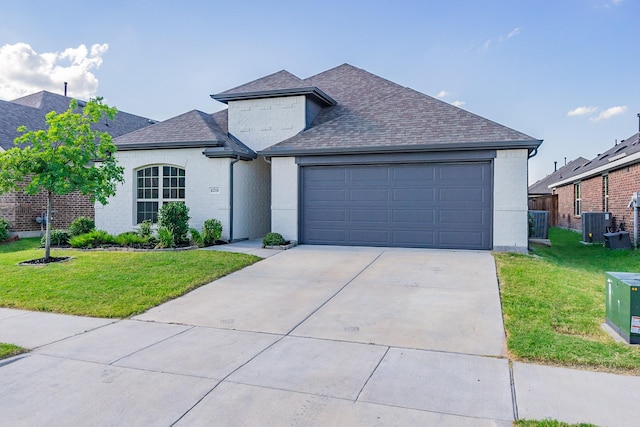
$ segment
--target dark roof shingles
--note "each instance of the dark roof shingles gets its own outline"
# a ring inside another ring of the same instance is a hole
[[[549,194],[553,193],[548,187],[549,185],[573,175],[575,170],[588,162],[587,158],[579,157],[571,161],[554,172],[548,175],[544,178],[535,182],[535,183],[529,186],[528,193],[532,195]]]
[[[397,146],[425,145],[529,141],[536,146],[538,141],[527,135],[411,89],[402,86],[347,64],[337,67],[309,78],[304,81],[318,87],[338,102],[337,106],[325,108],[318,115],[310,128],[289,139],[263,150],[265,154],[274,154],[279,151],[316,150],[339,148],[375,148]]]
[[[66,111],[72,98],[59,95],[45,91],[41,91],[12,101],[0,101],[0,146],[5,149],[13,148],[15,138],[20,135],[16,128],[24,124],[28,130],[45,129],[45,115],[51,111],[55,111],[59,113]],[[149,125],[151,121],[147,118],[120,111],[113,120],[105,121],[95,124],[94,129],[107,132],[114,138]]]

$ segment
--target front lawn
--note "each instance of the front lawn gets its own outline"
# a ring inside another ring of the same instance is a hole
[[[38,248],[40,239],[23,239],[16,242],[0,245],[0,307],[6,307],[99,317],[126,317],[141,313],[152,307],[184,294],[193,289],[256,262],[261,258],[250,255],[226,252],[199,250],[159,252],[135,252],[52,250],[52,256],[73,256],[70,261],[42,266],[18,266],[19,262],[42,257],[44,251]]]
[[[619,250],[613,251],[598,245],[587,246],[580,243],[581,236],[577,233],[561,229],[550,229],[550,237],[553,247],[534,245],[533,250],[536,257],[507,253],[495,253],[499,277],[508,349],[514,359],[523,361],[582,368],[619,373],[640,374],[640,347],[617,343],[600,327],[605,321],[605,271],[640,272],[640,251]]]

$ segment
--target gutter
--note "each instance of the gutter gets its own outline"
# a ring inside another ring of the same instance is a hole
[[[640,160],[640,151],[615,161],[584,172],[580,174],[576,175],[549,185],[548,188],[552,189],[552,188],[570,184],[585,178],[597,175],[603,172],[613,170],[628,164],[634,163]]]
[[[382,146],[344,147],[337,147],[315,148],[308,149],[302,148],[281,148],[273,146],[258,152],[258,155],[273,157],[307,156],[339,154],[363,154],[372,153],[413,152],[436,151],[461,151],[466,150],[511,149],[526,148],[532,151],[536,150],[542,142],[542,140],[527,140],[523,141],[504,141],[461,143],[416,144],[412,145]]]

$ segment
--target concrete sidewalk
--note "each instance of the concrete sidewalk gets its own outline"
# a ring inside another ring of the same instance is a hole
[[[481,426],[510,425],[516,417],[527,419],[551,418],[569,422],[589,422],[605,426],[638,425],[625,408],[634,408],[633,386],[640,386],[640,378],[508,362],[494,262],[489,252],[300,246],[286,251],[268,251],[269,258],[129,320],[99,319],[0,309],[0,340],[33,349],[30,353],[0,361],[0,425],[303,425],[426,425]],[[259,242],[224,245],[227,250],[259,254]]]

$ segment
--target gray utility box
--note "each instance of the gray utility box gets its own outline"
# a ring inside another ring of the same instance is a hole
[[[623,338],[630,344],[640,344],[640,273],[610,272],[605,273],[606,282],[605,286],[606,298],[606,322],[611,327]]]
[[[604,235],[612,226],[612,215],[608,212],[584,212],[581,214],[582,224],[582,242],[594,243],[596,242],[603,243],[604,241]]]
[[[631,243],[629,233],[625,231],[619,231],[621,232],[609,233],[604,233],[604,244],[606,248],[613,249],[631,249]]]

